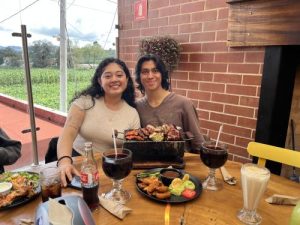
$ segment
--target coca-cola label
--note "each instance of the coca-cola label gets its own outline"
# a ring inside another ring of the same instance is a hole
[[[97,170],[94,174],[89,173],[85,173],[81,172],[81,182],[84,184],[90,185],[94,183],[94,182],[98,182],[99,178],[99,174]]]

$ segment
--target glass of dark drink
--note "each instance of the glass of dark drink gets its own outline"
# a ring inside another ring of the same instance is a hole
[[[202,184],[204,189],[215,191],[220,190],[222,187],[222,182],[215,177],[215,170],[220,167],[224,165],[227,160],[228,156],[227,146],[223,143],[222,142],[218,142],[216,146],[216,141],[205,141],[207,142],[203,142],[201,147],[200,154],[201,159],[204,164],[208,167],[209,167],[209,174]]]
[[[129,200],[131,196],[130,193],[123,189],[122,188],[122,183],[123,179],[129,175],[131,171],[132,167],[132,153],[130,150],[122,148],[118,148],[115,150],[109,150],[104,152],[102,158],[102,166],[103,170],[106,175],[107,176],[112,179],[113,183],[113,187],[111,191],[110,191],[105,194],[105,198],[108,199],[112,200],[119,203],[124,204]]]
[[[56,167],[50,167],[43,169],[40,173],[40,181],[41,187],[42,201],[45,202],[49,200],[49,196],[51,198],[56,198],[61,196],[61,187],[60,170]]]

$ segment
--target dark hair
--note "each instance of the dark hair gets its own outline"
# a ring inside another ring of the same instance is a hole
[[[130,73],[126,65],[122,60],[114,58],[107,58],[100,62],[100,63],[96,69],[93,77],[92,77],[90,86],[83,90],[79,93],[75,95],[75,97],[71,100],[73,101],[83,95],[84,96],[88,96],[88,95],[92,97],[93,104],[92,107],[95,105],[95,99],[99,99],[101,97],[105,95],[105,93],[98,81],[98,79],[103,73],[106,67],[107,66],[112,63],[116,63],[117,64],[122,68],[125,73],[128,80],[127,86],[124,92],[123,93],[121,98],[125,100],[130,106],[135,107],[135,95],[133,81],[130,75]]]
[[[153,61],[156,67],[159,71],[161,74],[162,82],[161,80],[161,85],[163,89],[168,90],[170,85],[169,82],[169,76],[165,66],[161,58],[153,54],[147,54],[141,57],[140,57],[137,63],[135,70],[136,78],[136,82],[138,85],[137,87],[141,92],[143,95],[145,92],[145,90],[141,82],[141,76],[142,64],[147,61]]]

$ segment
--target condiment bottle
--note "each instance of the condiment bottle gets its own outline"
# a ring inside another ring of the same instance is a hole
[[[92,211],[98,208],[99,204],[98,192],[99,184],[99,175],[97,163],[94,157],[92,147],[92,143],[90,142],[86,142],[85,145],[85,157],[82,163],[81,168],[81,183],[83,195],[83,198],[89,207]]]

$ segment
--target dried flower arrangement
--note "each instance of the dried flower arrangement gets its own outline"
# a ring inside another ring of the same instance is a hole
[[[180,56],[180,46],[176,40],[168,36],[159,36],[155,37],[145,38],[140,40],[139,51],[140,56],[147,54],[155,54],[159,56],[165,64],[166,65],[166,69],[170,72],[174,70],[177,66],[179,62]]]

